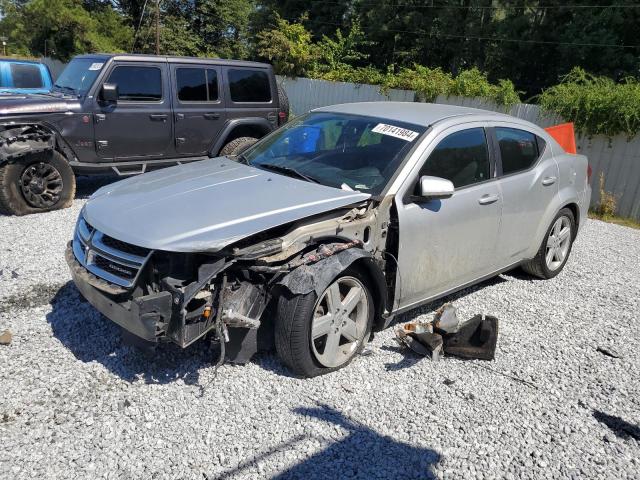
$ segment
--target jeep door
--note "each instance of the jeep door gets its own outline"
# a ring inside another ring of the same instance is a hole
[[[174,93],[174,110],[176,151],[178,155],[203,155],[207,153],[220,133],[226,121],[226,115],[224,105],[224,99],[219,87],[220,67],[214,66],[191,64],[171,64],[171,70],[172,78],[175,86]]]
[[[501,209],[500,190],[494,175],[494,164],[483,123],[474,122],[450,128],[439,134],[427,149],[423,158],[412,171],[396,197],[399,231],[398,261],[400,276],[400,308],[407,307],[456,289],[492,272],[495,267],[495,250],[498,239]],[[433,176],[450,180],[455,188],[453,195],[442,199],[419,198],[417,187],[421,176]]]
[[[228,96],[226,100],[227,108],[227,113],[229,120],[240,119],[250,117],[259,117],[267,119],[271,124],[274,130],[278,125],[278,96],[276,84],[271,81],[272,76],[267,68],[230,66],[224,68],[225,82],[228,87]]]
[[[97,155],[102,159],[119,160],[133,160],[168,157],[174,153],[172,128],[171,98],[167,64],[160,62],[115,62],[105,74],[103,83],[115,84],[118,88],[118,98],[116,103],[106,103],[101,101],[99,93],[96,97],[96,110],[94,117]]]

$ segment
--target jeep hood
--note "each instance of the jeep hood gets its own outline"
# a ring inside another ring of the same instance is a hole
[[[118,240],[152,249],[181,252],[217,251],[239,240],[271,228],[366,200],[370,195],[320,185],[255,168],[221,157],[168,168],[130,178],[99,189],[86,204],[83,211],[86,221],[100,231]]]
[[[16,115],[31,114],[54,113],[62,113],[79,109],[80,105],[78,100],[72,97],[50,94],[2,94],[0,97],[0,115]]]

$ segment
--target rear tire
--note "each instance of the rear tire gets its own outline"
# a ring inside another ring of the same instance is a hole
[[[554,218],[544,237],[541,245],[535,257],[522,265],[522,269],[529,274],[544,279],[549,279],[554,277],[562,271],[569,257],[571,251],[576,229],[575,220],[572,210],[563,207]]]
[[[279,111],[284,113],[284,117],[279,123],[279,125],[283,125],[285,123],[289,120],[290,110],[290,105],[288,97],[286,93],[282,87],[279,84],[277,88],[278,93],[279,103]]]
[[[75,195],[76,185],[74,172],[64,157],[58,151],[50,151],[31,154],[17,162],[3,164],[0,168],[0,213],[8,215],[24,215],[61,209],[71,206]]]
[[[275,343],[278,354],[283,363],[296,374],[305,377],[313,377],[335,371],[348,365],[361,351],[370,335],[374,316],[374,305],[370,291],[367,285],[367,278],[356,269],[348,269],[333,280],[319,298],[314,291],[303,295],[293,295],[285,292],[278,298],[275,329]],[[331,312],[331,298],[339,300],[334,303],[335,315]],[[350,305],[355,305],[350,312],[345,315],[341,308],[347,309]],[[354,302],[346,302],[349,297]],[[333,344],[335,348],[329,348]]]
[[[259,140],[253,137],[239,137],[226,144],[220,151],[220,156],[233,156],[238,155],[254,144]]]

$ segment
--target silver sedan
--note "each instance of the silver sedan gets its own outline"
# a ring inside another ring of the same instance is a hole
[[[301,376],[316,376],[345,366],[358,354],[374,330],[386,327],[396,315],[518,266],[533,275],[549,279],[560,273],[568,259],[574,239],[585,221],[591,193],[587,158],[566,153],[546,131],[530,123],[502,114],[454,106],[390,102],[349,104],[320,108],[292,121],[236,157],[208,159],[131,178],[100,189],[86,204],[66,256],[78,289],[97,308],[136,337],[155,344],[170,340],[184,348],[206,335],[220,341],[222,360],[243,363],[261,346],[274,346],[285,364]]]

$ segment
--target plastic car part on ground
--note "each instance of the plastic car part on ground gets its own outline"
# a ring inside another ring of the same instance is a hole
[[[396,341],[420,355],[428,357],[433,361],[438,361],[443,354],[450,355],[465,359],[494,360],[497,342],[498,330],[498,319],[492,316],[476,315],[463,323],[459,321],[455,307],[450,304],[446,304],[437,311],[435,317],[432,321],[422,321],[407,323],[396,328]]]

